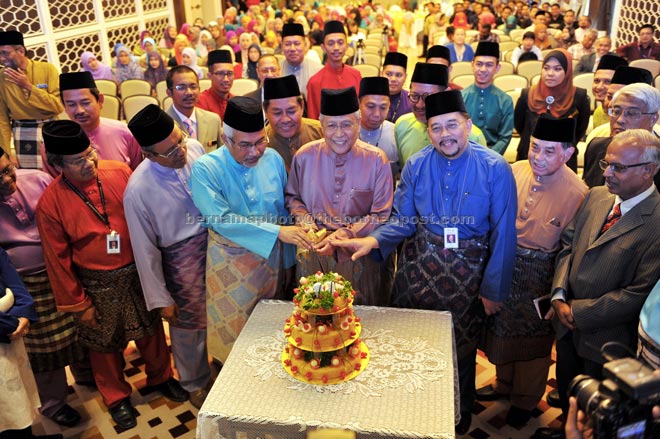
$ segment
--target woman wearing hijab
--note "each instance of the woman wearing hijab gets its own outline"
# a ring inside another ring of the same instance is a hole
[[[203,79],[203,73],[201,69],[197,63],[197,56],[195,50],[191,47],[186,47],[182,53],[182,64],[192,69],[196,72],[199,79]]]
[[[156,85],[161,81],[165,81],[167,73],[167,69],[160,53],[154,50],[155,51],[148,52],[146,57],[147,67],[144,74],[144,79],[148,81],[152,87],[152,92],[156,90]]]
[[[142,56],[147,52],[144,47],[144,42],[146,38],[150,38],[155,49],[155,43],[149,30],[144,30],[140,32],[139,43],[138,45],[134,47],[133,52],[134,55],[138,57]]]
[[[177,35],[177,31],[175,25],[168,25],[165,29],[163,37],[159,42],[158,47],[161,48],[172,49],[174,46],[174,42]]]
[[[117,67],[115,73],[115,82],[120,85],[124,80],[134,79],[144,79],[144,73],[141,67],[132,59],[131,52],[125,45],[117,45],[115,48],[115,52],[117,56]]]
[[[104,80],[114,80],[114,75],[112,70],[110,66],[105,65],[99,61],[93,53],[86,51],[81,56],[82,71],[86,71],[91,73],[95,80],[103,79]]]
[[[576,131],[573,143],[576,151],[567,164],[572,170],[577,171],[577,143],[584,135],[588,126],[590,113],[590,102],[586,89],[573,86],[572,75],[572,64],[571,57],[565,49],[555,49],[548,53],[543,60],[541,79],[537,84],[523,90],[514,110],[514,125],[520,136],[520,140],[517,152],[517,160],[527,159],[530,142],[530,136],[539,117],[543,117],[555,119],[562,118],[576,118]]]
[[[169,67],[173,67],[178,65],[182,65],[182,53],[184,48],[189,47],[189,42],[187,36],[182,34],[178,34],[176,38],[168,64]]]
[[[261,47],[257,44],[253,44],[248,47],[247,66],[247,78],[259,80],[257,73],[257,65],[258,61],[261,56]]]

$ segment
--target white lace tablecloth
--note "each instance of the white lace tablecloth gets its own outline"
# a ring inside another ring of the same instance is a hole
[[[451,314],[444,312],[376,307],[355,306],[355,313],[362,319],[362,338],[370,350],[370,361],[363,373],[348,382],[327,386],[315,386],[298,381],[284,371],[279,359],[286,342],[283,333],[284,322],[294,309],[290,301],[262,301],[256,307],[237,340],[229,357],[198,415],[197,437],[205,439],[305,439],[306,429],[337,428],[355,431],[358,438],[384,437],[397,438],[453,438],[458,403],[457,378]]]

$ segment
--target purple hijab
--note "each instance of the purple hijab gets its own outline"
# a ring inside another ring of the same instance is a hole
[[[98,66],[96,70],[92,70],[89,65],[90,60],[97,58],[92,52],[86,51],[81,56],[82,71],[86,71],[91,72],[95,80],[99,79],[110,80],[114,79],[112,70],[110,67],[103,64],[99,61]]]

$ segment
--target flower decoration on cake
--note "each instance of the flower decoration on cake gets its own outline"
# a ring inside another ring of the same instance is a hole
[[[355,292],[350,282],[337,273],[318,273],[300,279],[298,288],[294,289],[295,296],[293,300],[294,308],[292,315],[286,320],[284,330],[288,343],[282,355],[282,363],[287,372],[299,380],[316,384],[335,384],[352,378],[365,369],[370,355],[366,346],[359,338],[361,327],[360,318],[355,316],[352,305]]]

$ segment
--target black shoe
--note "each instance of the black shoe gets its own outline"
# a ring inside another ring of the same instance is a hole
[[[538,428],[535,432],[531,437],[531,439],[565,439],[565,435],[564,431],[560,429],[548,428]]]
[[[79,423],[81,419],[80,413],[67,404],[64,404],[55,414],[50,417],[50,419],[58,424],[69,428],[73,427]]]
[[[501,399],[506,399],[509,397],[506,395],[498,392],[494,389],[493,385],[487,385],[476,390],[476,399],[480,401],[493,401]]]
[[[119,427],[125,430],[133,428],[137,425],[136,412],[131,403],[130,398],[126,398],[114,407],[108,408],[112,418]]]
[[[455,431],[457,435],[462,435],[460,436],[467,434],[470,428],[472,418],[472,414],[470,413],[461,413],[461,420],[455,427]]]
[[[512,405],[509,410],[506,417],[506,423],[511,426],[517,428],[521,428],[527,424],[531,417],[531,411],[520,408]]]
[[[561,402],[559,393],[560,392],[556,389],[549,392],[546,397],[546,400],[549,406],[557,408],[561,408]]]
[[[178,381],[173,378],[171,378],[163,383],[153,386],[153,389],[159,391],[167,398],[172,401],[177,402],[184,402],[188,400],[189,396],[188,392],[181,387]]]
[[[76,380],[75,383],[80,386],[83,386],[97,389],[97,385],[95,381],[93,380]]]

